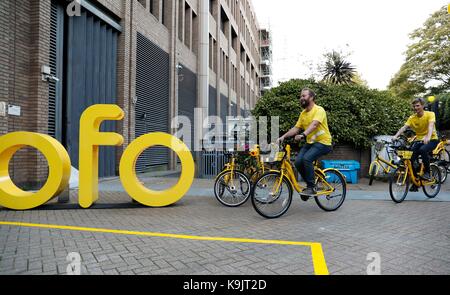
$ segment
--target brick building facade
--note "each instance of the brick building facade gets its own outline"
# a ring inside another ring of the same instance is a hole
[[[118,161],[125,145],[143,133],[158,131],[173,132],[169,128],[171,118],[180,114],[193,117],[194,107],[207,108],[209,114],[224,117],[228,115],[245,115],[255,104],[259,96],[260,54],[258,23],[250,0],[82,0],[77,2],[61,0],[0,0],[0,102],[7,106],[20,106],[20,115],[0,114],[0,134],[16,131],[29,131],[49,134],[59,139],[68,150],[73,164],[77,165],[78,153],[79,115],[87,106],[98,103],[115,103],[125,111],[125,119],[114,124],[106,124],[102,128],[120,133],[125,139],[124,147],[102,150],[100,172],[103,177],[117,175]],[[10,172],[17,185],[28,188],[38,187],[46,180],[47,172],[46,160],[37,151],[23,149],[16,154],[10,165]],[[154,167],[173,169],[177,162],[173,153],[163,149],[153,149],[142,156],[137,166],[142,172]],[[209,26],[208,55],[202,57],[202,27]],[[202,92],[201,62],[208,64],[208,92]],[[81,4],[81,15],[69,16],[67,9],[68,4],[77,12],[77,3]],[[51,69],[50,78],[43,79],[44,65]],[[208,13],[207,18],[202,18],[202,9]]]

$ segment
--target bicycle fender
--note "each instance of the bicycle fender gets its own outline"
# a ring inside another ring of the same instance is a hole
[[[323,172],[324,173],[328,171],[334,171],[336,172],[343,177],[344,180],[347,181],[347,178],[343,173],[336,169],[332,168],[329,168],[322,170]]]

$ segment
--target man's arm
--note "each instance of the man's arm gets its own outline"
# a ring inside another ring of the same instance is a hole
[[[397,133],[393,138],[394,140],[398,139],[398,137],[406,131],[409,126],[408,125],[404,125]]]
[[[287,133],[286,133],[277,140],[278,143],[282,142],[287,138],[289,138],[298,134],[300,130],[300,128],[296,127],[291,128]]]
[[[433,121],[429,123],[428,128],[428,133],[426,137],[424,139],[424,143],[427,144],[431,141],[431,138],[434,130],[435,122]]]
[[[300,141],[304,139],[310,134],[312,133],[319,127],[320,123],[319,121],[313,121],[303,133],[295,137],[297,138],[294,138],[298,141]]]

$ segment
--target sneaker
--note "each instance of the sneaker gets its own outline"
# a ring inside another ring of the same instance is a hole
[[[300,198],[304,201],[305,201],[305,202],[309,200],[310,197],[309,196],[300,194]]]
[[[431,181],[431,174],[430,176],[429,172],[425,172],[421,177],[422,179],[427,181]]]
[[[300,196],[303,201],[307,201],[310,197],[316,195],[317,193],[315,188],[313,187],[308,187],[301,192]]]
[[[418,192],[419,190],[419,188],[417,186],[413,185],[411,186],[409,191],[412,192]]]

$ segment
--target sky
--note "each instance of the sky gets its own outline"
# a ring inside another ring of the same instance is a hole
[[[380,0],[374,1],[360,0],[252,0],[258,22],[272,31],[273,39],[273,64],[274,86],[279,84],[276,82],[296,78],[308,78],[323,58],[323,54],[334,49],[352,54],[346,59],[356,67],[358,72],[371,88],[386,89],[390,80],[400,68],[405,60],[405,52],[410,43],[409,34],[421,27],[428,17],[443,6],[450,4],[450,0]]]

